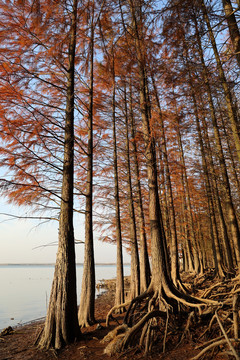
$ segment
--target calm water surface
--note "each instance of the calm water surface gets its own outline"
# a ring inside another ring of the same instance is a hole
[[[54,265],[0,265],[0,330],[8,326],[13,326],[46,316],[46,314],[54,272]],[[110,279],[116,277],[116,265],[96,265],[96,281],[98,282],[103,279]],[[82,265],[77,265],[77,286],[78,302],[79,302],[81,286],[81,282],[83,267]],[[130,275],[130,266],[125,264],[124,271],[125,275]],[[96,291],[96,295],[100,294]]]

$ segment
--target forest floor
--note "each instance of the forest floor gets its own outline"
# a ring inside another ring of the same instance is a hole
[[[162,346],[159,342],[154,345],[151,353],[146,356],[142,353],[132,349],[128,350],[124,353],[115,355],[111,357],[104,353],[104,349],[106,345],[99,341],[112,329],[123,319],[123,315],[114,315],[114,321],[112,318],[108,327],[105,326],[106,315],[114,304],[114,290],[111,286],[108,291],[105,292],[96,299],[96,310],[95,312],[97,324],[82,330],[82,339],[75,343],[67,346],[60,351],[56,352],[52,350],[48,351],[39,350],[34,344],[37,337],[43,326],[43,321],[37,321],[18,327],[14,328],[11,334],[3,336],[0,335],[0,360],[48,360],[52,359],[67,360],[81,360],[85,359],[92,360],[102,360],[106,359],[121,360],[129,359],[134,360],[144,359],[157,360],[186,360],[190,359],[198,354],[201,351],[195,347],[201,343],[200,336],[204,331],[204,326],[210,326],[207,324],[196,325],[191,330],[191,336],[186,337],[178,347],[175,346],[179,341],[180,334],[175,331],[170,331],[166,345],[166,350],[164,354],[162,351]],[[214,352],[208,352],[205,356],[200,358],[218,360],[233,359],[233,356],[228,353],[219,353],[215,348]],[[212,284],[204,284],[209,288]]]

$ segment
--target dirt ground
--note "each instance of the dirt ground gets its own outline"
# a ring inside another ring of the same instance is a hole
[[[105,323],[106,315],[111,308],[114,302],[114,292],[110,290],[96,299],[96,319],[98,324],[82,331],[83,335],[81,340],[64,348],[57,353],[52,350],[45,352],[38,349],[33,345],[43,325],[43,322],[36,322],[15,328],[13,333],[9,335],[0,337],[0,360],[8,360],[12,359],[21,360],[48,360],[52,359],[67,360],[81,360],[86,359],[90,360],[117,359],[128,359],[137,360],[141,359],[162,360],[186,360],[190,359],[200,351],[195,349],[195,340],[183,342],[179,347],[175,348],[174,337],[166,344],[167,348],[164,354],[162,352],[161,344],[156,344],[153,349],[152,353],[146,356],[133,350],[129,350],[125,353],[116,355],[110,358],[104,352],[105,345],[99,341],[112,329],[117,325],[117,321],[111,321],[110,326],[106,328]],[[208,355],[205,359],[213,359],[217,360],[232,359],[229,357]],[[122,315],[117,316],[118,322],[121,322]]]

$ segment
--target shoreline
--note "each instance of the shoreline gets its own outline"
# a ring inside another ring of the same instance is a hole
[[[107,279],[105,280],[103,279],[96,283],[96,290],[101,292],[95,295],[95,303],[101,297],[110,295],[110,293],[115,291],[116,282],[116,278],[112,278],[114,279]],[[0,328],[0,334],[2,333],[1,332],[8,328],[12,328],[14,331],[26,326],[38,324],[45,322],[46,316],[42,316],[42,317],[37,318],[13,325],[10,324],[2,328]]]
[[[97,293],[95,297],[95,302],[97,303],[100,298],[103,297],[107,297],[107,298],[111,297],[115,297],[116,279],[117,278],[114,278],[110,279],[103,279],[96,283],[96,290],[101,291],[98,295]],[[39,323],[39,324],[44,322],[46,318],[46,316],[45,316],[34,319],[30,320],[29,320],[25,322],[14,325],[9,325],[3,328],[0,328],[0,333],[6,329],[11,327],[14,331],[26,326],[35,325]],[[130,283],[130,276],[125,276],[124,279],[125,288],[127,289]]]
[[[54,265],[45,264],[43,265],[36,264],[27,266],[25,265],[5,265],[0,266],[0,278],[2,286],[1,306],[0,331],[9,326],[13,327],[20,326],[33,320],[45,317],[47,312],[53,277]],[[116,265],[96,265],[96,291],[95,296],[96,298],[106,290],[108,286],[104,286],[105,279],[112,279],[116,278]],[[77,266],[77,302],[79,305],[80,299],[82,274],[83,270],[83,266]],[[125,270],[127,276],[131,269],[127,266]]]
[[[95,306],[95,313],[96,323],[90,327],[81,329],[82,336],[79,340],[66,346],[57,352],[52,350],[46,351],[40,350],[35,344],[37,338],[42,330],[44,324],[42,319],[37,319],[15,328],[13,332],[5,336],[0,337],[0,360],[14,359],[15,360],[67,360],[77,360],[81,359],[94,360],[119,360],[120,356],[124,359],[139,360],[143,360],[143,353],[129,349],[127,354],[115,354],[110,358],[105,351],[106,343],[100,342],[110,331],[123,322],[124,314],[114,314],[114,318],[110,318],[109,326],[106,328],[106,317],[108,313],[114,305],[115,296],[115,292],[111,290],[107,290],[96,299]],[[188,360],[196,353],[195,344],[185,342],[176,349],[170,346],[167,352],[162,353],[161,345],[156,345],[148,358],[152,360]],[[114,282],[113,278],[110,282]]]
[[[105,324],[106,316],[107,314],[114,304],[115,293],[110,290],[107,290],[97,297],[95,303],[95,307],[96,323],[90,327],[81,329],[82,336],[80,340],[75,343],[67,345],[59,351],[55,352],[51,350],[47,351],[40,350],[36,347],[35,342],[44,325],[44,321],[45,317],[37,319],[12,327],[13,331],[9,331],[6,335],[0,337],[0,360],[12,359],[19,360],[25,359],[26,360],[54,360],[59,359],[64,360],[68,359],[75,360],[79,360],[79,358],[91,360],[109,358],[104,353],[104,349],[105,345],[100,343],[100,340],[108,333],[110,328],[106,328]],[[112,327],[116,325],[112,323]]]

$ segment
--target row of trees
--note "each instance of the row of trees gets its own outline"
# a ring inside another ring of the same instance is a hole
[[[59,221],[59,243],[54,277],[46,322],[39,343],[42,348],[59,348],[80,336],[80,327],[94,323],[95,276],[94,268],[93,227],[97,228],[103,240],[117,243],[117,270],[116,307],[122,308],[125,301],[123,274],[122,245],[126,244],[131,254],[131,287],[127,299],[132,300],[142,293],[162,293],[173,305],[176,300],[195,307],[199,302],[187,295],[180,276],[180,269],[201,274],[207,268],[214,268],[216,277],[232,276],[240,268],[240,153],[239,94],[239,53],[238,4],[227,0],[213,2],[182,0],[170,0],[163,5],[156,1],[133,0],[119,1],[77,0],[49,1],[13,0],[2,2],[0,6],[1,39],[0,52],[0,139],[0,165],[7,170],[7,176],[1,180],[2,195],[15,204],[29,206],[41,216],[42,212]],[[85,254],[80,306],[77,311],[73,217],[74,211],[85,213]]]

